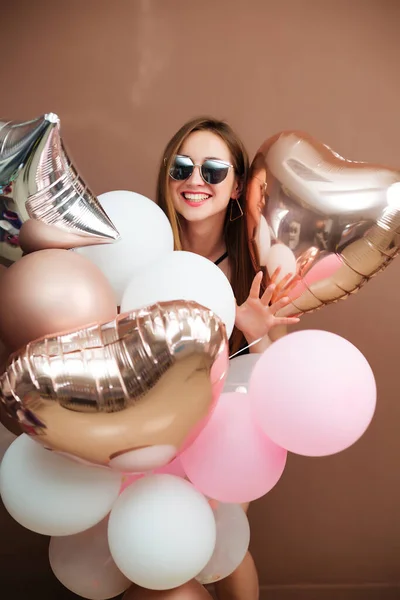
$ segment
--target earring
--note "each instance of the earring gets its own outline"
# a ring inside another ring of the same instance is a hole
[[[241,218],[243,215],[243,211],[240,204],[239,200],[236,197],[235,199],[231,199],[230,210],[230,221],[232,222],[236,220]],[[240,213],[234,217],[233,214],[234,201],[236,201],[236,204],[238,209]]]

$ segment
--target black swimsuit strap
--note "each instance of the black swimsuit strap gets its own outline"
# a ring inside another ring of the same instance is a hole
[[[225,252],[224,254],[217,259],[214,263],[216,265],[218,265],[228,257],[228,252]]]

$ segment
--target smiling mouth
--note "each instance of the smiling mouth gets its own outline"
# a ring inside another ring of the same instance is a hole
[[[199,204],[203,203],[211,197],[211,195],[204,193],[194,193],[184,192],[183,191],[182,196],[185,201],[190,204]]]

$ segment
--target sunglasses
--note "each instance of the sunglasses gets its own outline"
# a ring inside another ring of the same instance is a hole
[[[229,171],[234,166],[229,163],[218,159],[206,159],[202,164],[195,164],[189,156],[177,155],[174,159],[169,170],[169,174],[171,178],[177,181],[183,181],[189,178],[192,174],[195,167],[199,167],[200,173],[203,180],[208,184],[219,184],[225,180]]]

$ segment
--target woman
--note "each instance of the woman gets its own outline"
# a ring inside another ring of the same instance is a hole
[[[273,328],[298,322],[298,318],[279,318],[275,316],[280,309],[290,302],[288,298],[279,298],[280,286],[286,282],[290,275],[277,287],[273,282],[262,292],[262,272],[256,273],[251,260],[248,243],[245,197],[249,161],[244,146],[228,124],[211,118],[197,118],[188,122],[175,134],[166,147],[158,177],[157,202],[169,219],[173,230],[176,250],[184,250],[200,254],[217,264],[230,280],[237,302],[235,328],[230,340],[231,355],[251,344],[250,352],[263,352],[271,342],[269,335]],[[218,600],[257,600],[259,596],[257,572],[251,556],[248,552],[243,562],[233,574],[215,585]],[[190,582],[181,588],[167,592],[156,592],[134,589],[128,592],[127,599],[201,600],[211,597],[205,589],[195,582]]]

